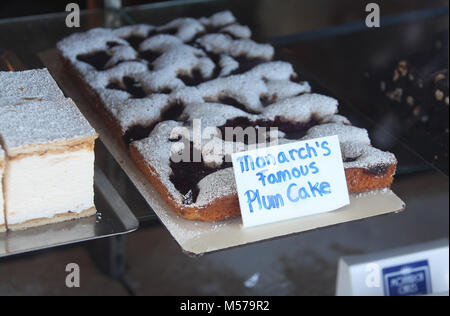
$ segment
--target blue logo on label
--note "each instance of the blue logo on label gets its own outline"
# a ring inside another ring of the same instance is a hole
[[[387,296],[400,296],[423,295],[432,293],[430,273],[429,265],[427,260],[386,268],[382,270],[383,275],[385,294]]]

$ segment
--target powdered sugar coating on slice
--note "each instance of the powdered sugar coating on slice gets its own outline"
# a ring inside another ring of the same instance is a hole
[[[168,190],[171,196],[177,203],[182,204],[182,194],[176,189],[174,185],[170,180],[170,175],[172,172],[170,166],[171,148],[170,135],[173,129],[181,126],[181,123],[173,121],[165,121],[158,124],[149,137],[142,140],[136,141],[130,145],[134,147],[140,152],[144,159],[145,163],[151,166],[157,174],[156,175]]]
[[[110,68],[118,64],[123,61],[134,60],[138,58],[138,55],[136,51],[131,47],[123,45],[117,45],[119,46],[114,46],[108,49],[108,52],[111,56],[107,63],[105,65],[106,68]]]
[[[331,123],[337,123],[347,125],[351,125],[351,123],[348,118],[345,117],[341,115],[335,114],[334,115],[330,115],[323,118],[321,122],[322,124]]]
[[[235,75],[223,78],[219,78],[200,84],[197,88],[204,100],[208,102],[217,102],[223,97],[233,98],[246,107],[249,111],[258,112],[263,111],[263,105],[260,97],[267,96],[273,97],[277,92],[270,83],[272,81],[283,81],[291,86],[289,78],[295,74],[291,65],[284,62],[271,62],[263,64],[257,66],[251,70],[243,74]],[[299,87],[294,93],[307,90],[303,84],[295,84]],[[284,96],[289,95],[289,93],[285,93]]]
[[[135,36],[144,38],[148,36],[149,33],[155,29],[155,27],[151,25],[141,24],[137,24],[139,25],[133,25],[125,26],[112,30],[113,34],[123,39],[130,38],[128,37]]]
[[[200,18],[199,20],[201,23],[209,28],[219,28],[236,22],[236,20],[233,14],[229,11],[222,11],[216,13],[210,17],[208,18]]]
[[[220,32],[224,33],[228,33],[236,38],[246,39],[250,39],[252,35],[252,33],[249,27],[247,26],[242,25],[238,24],[231,24],[220,29]]]
[[[287,80],[267,80],[268,94],[275,100],[283,100],[287,98],[299,95],[305,93],[311,93],[311,88],[308,82],[300,82],[298,83]]]
[[[354,143],[367,145],[371,144],[369,136],[367,130],[353,126],[336,123],[332,123],[328,124],[325,124],[312,127],[308,130],[307,135],[305,139],[309,139],[318,138],[336,135],[338,136],[341,143]]]
[[[198,184],[199,190],[199,194],[197,198],[196,204],[199,206],[203,206],[211,204],[215,199],[225,196],[232,195],[237,195],[237,190],[236,188],[233,170],[232,168],[226,168],[213,173],[207,176],[201,180]]]
[[[2,137],[4,148],[8,153],[13,150],[17,150],[29,145],[50,144],[54,142],[68,141],[81,138],[95,137],[96,133],[83,116],[71,99],[62,99],[57,101],[40,101],[26,102],[10,106],[5,106],[0,108],[0,133]]]
[[[188,121],[192,121],[195,119],[201,119],[202,127],[216,127],[221,126],[225,124],[227,120],[238,117],[246,117],[252,120],[256,120],[258,116],[250,114],[246,112],[231,106],[215,103],[193,103],[191,104],[187,104],[180,118]],[[220,115],[218,115],[218,109],[220,109]]]
[[[84,33],[75,33],[57,43],[57,46],[62,55],[66,58],[71,61],[80,73],[87,76],[90,72],[94,72],[97,70],[91,64],[80,61],[78,57],[81,55],[103,51],[112,56],[114,56],[114,47],[117,46],[110,47],[109,43],[128,46],[128,42],[116,35],[111,29],[96,28]],[[121,58],[117,57],[115,58],[119,59]]]
[[[162,34],[161,35],[157,35],[146,40],[140,45],[140,50],[149,50],[161,53],[161,56],[156,59],[152,64],[155,71],[163,70],[168,73],[173,75],[173,78],[176,78],[178,74],[182,73],[191,74],[193,69],[197,69],[202,73],[203,77],[208,78],[212,75],[215,65],[206,55],[202,50],[189,45],[184,44],[182,40],[174,36]]]
[[[148,126],[160,120],[161,118],[161,113],[165,110],[167,110],[170,105],[168,96],[163,94],[154,94],[145,99],[127,99],[116,106],[114,111],[119,123],[121,126],[130,127],[138,125],[143,126]]]
[[[397,163],[395,155],[389,152],[382,151],[374,147],[365,144],[359,143],[353,143],[345,142],[341,144],[341,149],[344,161],[344,168],[359,168],[368,169],[375,168],[381,165],[392,165]]]
[[[221,56],[220,54],[220,59],[219,64],[221,68],[221,72],[219,76],[222,77],[230,75],[231,73],[239,68],[239,64],[236,60],[229,56],[224,54],[222,54]]]
[[[260,58],[268,61],[272,59],[274,55],[274,48],[268,44],[260,44],[248,39],[233,39],[230,35],[216,33],[218,34],[208,34],[203,36],[197,40],[197,43],[209,52],[212,52],[216,54],[220,54],[224,53],[234,57],[245,56],[248,58]]]
[[[157,28],[157,31],[162,32],[170,30],[176,29],[176,34],[174,34],[184,42],[188,42],[192,40],[196,35],[205,31],[204,25],[199,21],[195,19],[191,18],[178,18],[162,26]]]
[[[39,99],[56,100],[65,97],[55,81],[50,74],[47,69],[37,69],[35,70],[31,70],[16,72],[0,72],[0,98],[11,97],[23,99]]]
[[[264,109],[264,117],[270,120],[274,120],[277,116],[287,121],[302,122],[306,122],[315,117],[320,119],[334,114],[337,112],[338,102],[333,98],[318,94],[312,93],[314,94],[307,93],[296,97],[288,98],[282,101],[273,104]]]

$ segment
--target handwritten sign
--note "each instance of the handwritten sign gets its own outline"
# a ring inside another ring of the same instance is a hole
[[[252,150],[233,154],[232,159],[237,188],[244,227],[250,227],[300,217],[332,211],[349,204],[349,197],[338,137],[331,136]]]

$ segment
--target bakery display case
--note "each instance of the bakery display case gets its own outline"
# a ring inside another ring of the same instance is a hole
[[[162,225],[176,241],[185,255],[198,256],[210,253],[291,235],[301,239],[304,232],[319,229],[325,240],[329,226],[362,220],[368,225],[381,214],[386,222],[420,203],[411,198],[407,188],[420,191],[421,183],[432,180],[429,196],[439,195],[436,216],[448,218],[448,203],[441,200],[448,194],[448,3],[444,1],[404,1],[382,4],[381,28],[368,28],[364,21],[364,6],[347,0],[339,4],[324,0],[319,3],[292,1],[277,2],[265,0],[219,1],[177,1],[112,9],[81,11],[80,28],[65,27],[67,13],[0,20],[0,66],[2,71],[47,68],[66,96],[74,100],[78,108],[99,135],[95,148],[96,159],[94,177],[97,216],[18,232],[0,233],[0,257],[102,238],[113,239],[149,225]],[[337,211],[249,229],[243,229],[232,172],[224,153],[219,160],[200,149],[201,163],[194,166],[169,164],[173,143],[180,140],[180,135],[172,135],[174,128],[181,128],[200,117],[219,129],[229,127],[279,127],[284,142],[339,134],[351,204]],[[412,236],[417,223],[412,215],[407,214],[410,227],[404,241],[417,242],[417,236]],[[448,238],[448,224],[441,223],[439,227],[423,227],[423,231],[436,230]],[[397,234],[392,226],[387,234]],[[380,241],[380,248],[391,246]]]

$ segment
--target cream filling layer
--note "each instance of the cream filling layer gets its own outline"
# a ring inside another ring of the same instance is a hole
[[[93,151],[82,150],[78,151],[59,154],[50,154],[42,156],[28,156],[21,159],[10,160],[5,171],[5,184],[6,213],[8,225],[19,224],[30,220],[42,218],[52,218],[55,214],[71,212],[79,213],[94,206],[94,164],[95,156]]]

